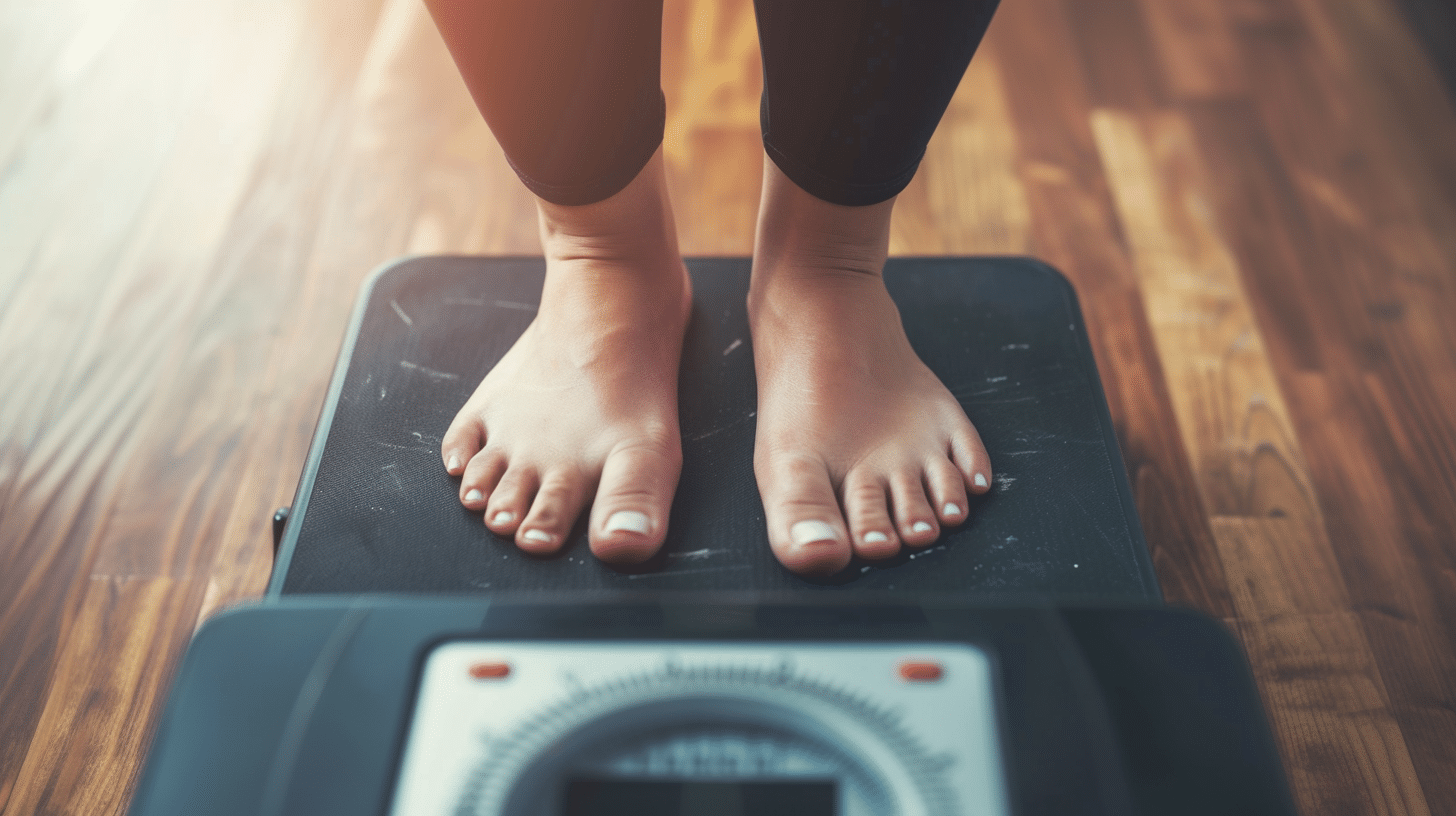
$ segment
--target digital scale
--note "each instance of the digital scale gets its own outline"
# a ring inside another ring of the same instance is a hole
[[[541,258],[426,257],[395,262],[372,277],[355,312],[292,508],[275,518],[278,553],[266,598],[216,616],[199,630],[181,666],[131,809],[134,816],[169,813],[636,816],[1246,813],[1294,813],[1253,682],[1238,646],[1214,620],[1162,605],[1074,292],[1055,270],[1024,258],[892,258],[885,275],[916,351],[960,400],[987,444],[996,486],[933,545],[884,562],[857,562],[831,579],[806,579],[783,570],[770,553],[751,465],[755,395],[745,313],[748,259],[687,259],[696,297],[679,380],[684,467],[663,550],[647,564],[616,570],[591,557],[579,527],[556,557],[527,557],[462,507],[439,459],[439,437],[460,405],[533,317],[544,269]]]

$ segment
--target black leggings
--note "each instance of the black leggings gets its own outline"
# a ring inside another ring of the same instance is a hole
[[[754,0],[765,76],[760,119],[765,152],[785,175],[810,194],[836,204],[863,207],[897,195],[911,180],[927,145],[994,13],[998,0]],[[660,82],[662,0],[426,0],[480,110],[521,180],[538,196],[555,204],[576,205],[600,201],[620,191],[639,173],[661,143],[666,113]]]

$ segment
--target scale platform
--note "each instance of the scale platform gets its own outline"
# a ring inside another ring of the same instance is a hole
[[[979,598],[1035,596],[1097,604],[1162,601],[1074,291],[1057,270],[1035,260],[1015,257],[895,258],[884,272],[914,349],[959,399],[987,446],[995,474],[993,491],[971,501],[969,520],[929,547],[880,562],[858,561],[829,579],[804,579],[785,570],[771,554],[752,464],[756,402],[751,345],[744,303],[751,265],[747,258],[688,258],[695,290],[681,373],[679,395],[684,462],[664,548],[652,561],[627,569],[608,567],[591,556],[581,523],[557,556],[525,556],[457,502],[458,482],[441,465],[440,439],[459,407],[532,320],[545,274],[541,257],[428,257],[398,260],[377,272],[365,287],[354,313],[290,514],[283,528],[268,594],[548,591],[763,591],[945,593]]]

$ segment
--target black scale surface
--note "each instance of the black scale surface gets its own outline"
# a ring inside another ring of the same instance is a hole
[[[744,302],[750,266],[747,258],[688,258],[696,294],[679,383],[684,464],[665,546],[656,559],[627,571],[608,568],[591,556],[581,524],[557,557],[526,557],[457,502],[458,483],[443,470],[438,444],[455,412],[533,318],[545,268],[541,258],[419,257],[396,262],[380,271],[366,287],[351,323],[279,551],[269,593],[466,592],[517,590],[891,590],[987,596],[1033,594],[1101,601],[1161,601],[1074,291],[1057,271],[1032,259],[995,257],[891,259],[884,272],[913,346],[961,402],[988,447],[995,475],[993,491],[971,503],[970,520],[927,548],[883,562],[856,562],[833,579],[806,581],[782,569],[770,552],[751,464],[757,400]]]

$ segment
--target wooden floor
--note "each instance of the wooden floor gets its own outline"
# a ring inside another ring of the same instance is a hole
[[[1456,278],[1456,113],[1393,0],[1006,0],[895,217],[894,253],[1029,253],[1059,266],[1077,285],[1167,600],[1228,620],[1246,645],[1304,814],[1456,814]],[[357,285],[376,264],[408,252],[536,253],[531,204],[477,115],[418,0],[48,0],[0,0],[0,807],[6,814],[122,812],[173,667],[200,617],[261,592],[270,567],[269,513],[290,500]],[[749,254],[757,193],[759,67],[751,8],[737,0],[668,0],[664,78],[670,109],[665,143],[685,253]]]

